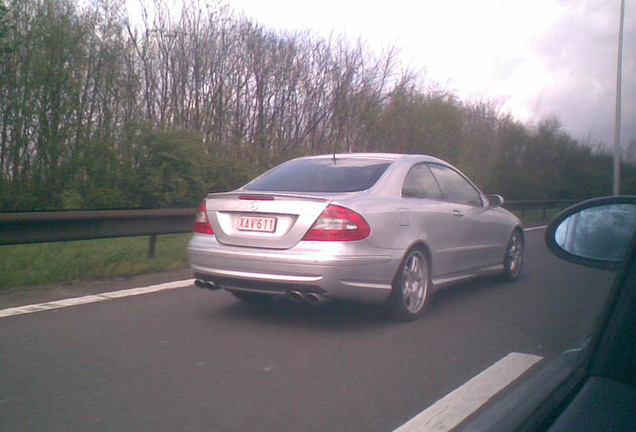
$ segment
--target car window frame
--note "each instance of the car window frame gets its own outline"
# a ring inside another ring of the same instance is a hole
[[[439,183],[430,168],[429,163],[424,162],[420,162],[411,166],[408,171],[402,183],[401,194],[402,198],[415,199],[420,199],[418,200],[426,199],[439,201],[443,201],[443,192]],[[413,170],[422,166],[425,167],[430,174],[436,186],[439,193],[439,197],[417,196],[405,195],[405,189],[406,183]]]
[[[427,164],[437,183],[441,191],[442,195],[442,201],[450,203],[455,204],[465,205],[473,207],[484,207],[488,201],[484,197],[484,195],[469,178],[462,173],[458,170],[451,166],[446,165],[438,163],[433,163],[429,162]],[[460,201],[453,200],[448,198],[445,193],[443,188],[432,167],[437,167],[450,170],[450,171],[455,173],[469,185],[471,189],[475,191],[479,199],[479,204],[475,203]]]

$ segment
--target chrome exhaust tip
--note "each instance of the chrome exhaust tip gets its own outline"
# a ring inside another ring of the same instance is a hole
[[[195,281],[195,285],[200,288],[209,290],[214,291],[221,289],[221,288],[216,285],[212,282],[199,279],[198,279],[196,280]]]
[[[221,288],[212,282],[208,281],[206,281],[205,286],[206,289],[213,291],[220,290]]]
[[[317,293],[307,293],[309,294],[305,294],[304,298],[306,302],[312,305],[318,305],[323,303],[327,301],[326,297],[323,296]]]
[[[287,296],[291,301],[298,302],[298,303],[303,301],[304,299],[304,297],[302,293],[298,291],[289,291],[287,294]]]

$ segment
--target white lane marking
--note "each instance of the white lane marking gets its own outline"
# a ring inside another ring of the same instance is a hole
[[[194,283],[194,279],[189,279],[144,287],[103,293],[102,294],[92,295],[49,302],[5,309],[0,310],[0,318],[51,310],[109,300],[119,298],[147,294],[170,289],[184,288],[190,286]]]
[[[526,228],[524,228],[524,231],[528,232],[533,231],[545,229],[547,228],[547,225],[543,225],[545,226],[541,226]]]
[[[510,384],[543,358],[539,356],[512,352],[441,399],[393,432],[449,431],[458,425],[482,406],[491,398]]]

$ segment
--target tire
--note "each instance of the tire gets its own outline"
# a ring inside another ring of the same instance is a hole
[[[504,270],[502,274],[503,281],[511,282],[515,281],[519,278],[523,264],[524,240],[522,232],[517,229],[512,233],[508,243],[504,260]]]
[[[271,295],[257,293],[238,291],[232,291],[230,293],[240,300],[246,303],[255,304],[264,304],[269,302],[273,299]]]
[[[414,248],[407,252],[395,277],[391,294],[388,305],[391,313],[394,318],[404,321],[413,321],[423,313],[428,295],[431,280],[430,271],[430,265],[426,254],[422,249]]]

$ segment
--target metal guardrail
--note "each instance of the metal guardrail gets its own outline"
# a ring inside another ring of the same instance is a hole
[[[21,213],[0,213],[0,245],[7,245],[69,241],[132,236],[150,236],[149,249],[148,255],[153,258],[157,235],[165,234],[186,233],[192,231],[192,223],[196,209],[154,209],[152,210],[109,210],[87,211],[52,211]]]
[[[152,210],[108,210],[86,211],[50,211],[23,213],[0,213],[0,245],[9,245],[35,243],[57,242],[131,236],[150,236],[149,255],[153,256],[157,234],[191,233],[193,219],[196,209],[156,209]],[[525,212],[531,210],[542,210],[542,218],[545,219],[545,210],[555,208],[564,208],[580,200],[548,200],[546,201],[511,201],[503,204],[508,210]]]
[[[513,201],[506,201],[503,206],[507,209],[512,211],[517,210],[521,211],[532,210],[540,210],[558,208],[564,208],[574,204],[583,201],[580,199],[564,199],[560,200],[535,200]]]
[[[517,211],[521,213],[521,219],[525,221],[527,211],[536,210],[541,210],[540,221],[547,221],[547,209],[563,209],[581,201],[580,199],[569,199],[567,200],[537,200],[515,201],[504,202],[503,207],[511,211]]]

